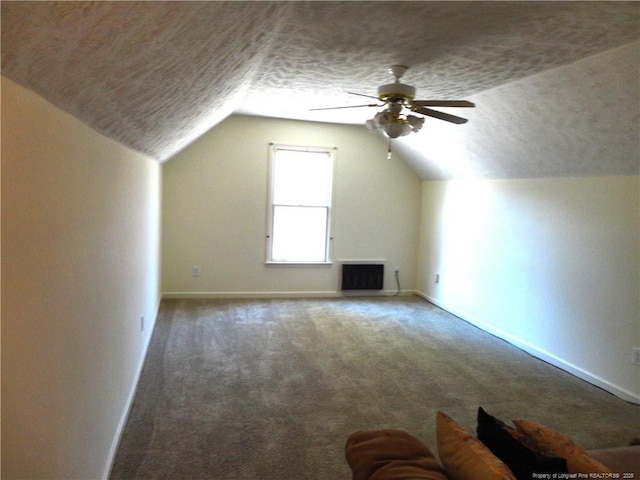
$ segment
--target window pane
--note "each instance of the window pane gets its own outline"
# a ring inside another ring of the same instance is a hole
[[[327,216],[328,208],[275,206],[273,214],[272,261],[292,261],[321,262],[326,261]]]
[[[304,205],[325,206],[329,205],[331,192],[332,163],[330,155],[325,152],[307,152],[284,150],[277,150],[275,158],[274,167],[274,194],[273,203],[281,205]]]

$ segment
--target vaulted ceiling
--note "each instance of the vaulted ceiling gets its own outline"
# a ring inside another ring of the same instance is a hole
[[[640,3],[632,2],[483,2],[332,2],[316,1],[258,2],[169,2],[98,2],[2,1],[2,74],[49,100],[99,132],[163,162],[232,113],[340,123],[362,123],[377,110],[361,108],[309,112],[313,108],[363,104],[369,101],[349,93],[375,94],[377,85],[392,82],[387,69],[392,63],[411,66],[403,80],[418,87],[418,98],[464,99],[635,41],[640,38]]]

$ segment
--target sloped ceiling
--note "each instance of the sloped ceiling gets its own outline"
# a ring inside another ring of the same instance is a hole
[[[465,99],[639,40],[640,36],[640,4],[636,2],[423,2],[240,2],[26,2],[2,1],[2,74],[22,84],[111,138],[163,162],[232,113],[342,123],[362,123],[377,110],[361,108],[309,112],[313,108],[363,104],[369,100],[346,92],[374,94],[378,85],[391,82],[387,67],[399,63],[411,66],[403,80],[418,87],[419,98]],[[420,159],[412,160],[423,178],[439,174],[420,165]],[[490,177],[493,170],[487,165],[483,174]],[[482,120],[475,111],[474,122]]]

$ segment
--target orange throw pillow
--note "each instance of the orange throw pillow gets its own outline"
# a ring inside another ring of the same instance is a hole
[[[517,480],[511,470],[475,437],[469,434],[447,415],[438,411],[436,419],[436,433],[439,458],[450,480]]]
[[[590,457],[586,451],[567,437],[556,431],[546,426],[522,419],[517,419],[512,422],[519,431],[531,439],[540,447],[549,450],[554,454],[566,459],[569,473],[613,473],[611,470],[599,462]]]
[[[448,480],[437,459],[426,446],[419,440],[403,430],[391,429],[384,430],[361,431],[351,434],[347,440],[345,449],[346,459],[353,473],[352,480]]]

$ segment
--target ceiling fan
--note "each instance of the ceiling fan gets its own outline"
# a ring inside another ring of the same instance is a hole
[[[385,106],[385,109],[379,112],[371,119],[366,122],[366,126],[372,131],[382,131],[390,138],[395,138],[419,131],[424,122],[424,117],[420,117],[406,113],[406,111],[418,113],[422,115],[435,118],[457,124],[467,123],[467,119],[428,108],[429,107],[475,107],[474,103],[463,100],[415,100],[416,88],[399,81],[409,67],[402,65],[392,65],[388,71],[395,77],[395,82],[378,87],[376,97],[359,93],[347,92],[351,94],[371,98],[375,98],[383,103],[311,109],[315,110],[324,110],[365,107],[378,107]]]

